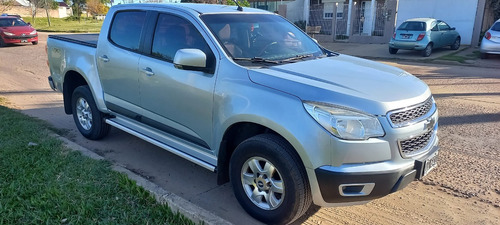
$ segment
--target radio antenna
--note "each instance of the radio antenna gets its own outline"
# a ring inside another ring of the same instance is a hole
[[[239,11],[243,11],[243,9],[239,4],[237,0],[231,0],[238,6],[237,9]]]

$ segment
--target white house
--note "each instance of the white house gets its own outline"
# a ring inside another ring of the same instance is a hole
[[[346,40],[350,42],[373,43],[387,43],[398,25],[407,19],[421,17],[429,17],[446,21],[450,26],[455,27],[462,37],[462,44],[469,45],[478,45],[485,13],[485,7],[492,0],[298,0],[292,1],[270,0],[250,0],[252,7],[266,9],[270,11],[277,11],[292,22],[304,21],[309,26],[321,26],[320,33],[324,35],[315,37],[321,39]]]

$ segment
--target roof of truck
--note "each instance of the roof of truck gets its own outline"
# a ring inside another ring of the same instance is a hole
[[[208,4],[186,3],[177,3],[155,4],[144,3],[142,4],[121,4],[112,7],[129,8],[144,8],[142,7],[151,8],[174,8],[191,10],[200,13],[198,14],[219,13],[267,13],[271,14],[271,12],[263,10],[252,8],[243,7],[243,11],[238,11],[236,6],[223,5],[213,4]]]

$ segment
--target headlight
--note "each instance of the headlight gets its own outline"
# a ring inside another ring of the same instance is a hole
[[[355,140],[365,140],[371,137],[380,137],[386,135],[379,121],[375,116],[338,106],[328,105],[319,103],[307,102],[303,102],[304,106],[306,110],[318,123],[335,136],[342,139]]]
[[[6,31],[2,32],[6,35],[10,36],[14,36],[14,34],[9,32],[4,32]]]
[[[38,32],[35,30],[34,30],[30,33],[30,35],[34,35]]]

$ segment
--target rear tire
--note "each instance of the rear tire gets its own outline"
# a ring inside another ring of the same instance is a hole
[[[455,41],[454,42],[450,47],[452,50],[457,50],[459,49],[461,40],[460,37],[457,37]]]
[[[431,43],[430,42],[422,52],[422,56],[424,57],[428,57],[432,54],[432,50],[433,44]]]
[[[481,59],[487,59],[488,58],[488,54],[486,53],[481,53],[480,56]]]
[[[398,49],[389,47],[389,53],[392,54],[396,54],[398,51]]]
[[[77,87],[73,92],[72,99],[72,111],[74,120],[77,127],[81,134],[85,137],[92,140],[96,140],[100,139],[104,137],[109,133],[110,127],[105,121],[104,114],[99,111],[94,100],[91,92],[88,86],[86,85]]]
[[[240,143],[231,157],[230,166],[230,176],[235,196],[245,211],[255,218],[267,224],[287,224],[292,222],[299,218],[307,211],[311,204],[312,198],[309,185],[303,164],[293,148],[282,138],[273,134],[262,134],[250,138]]]

